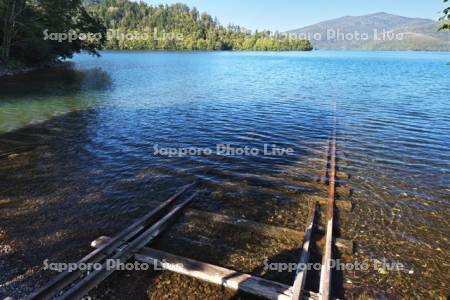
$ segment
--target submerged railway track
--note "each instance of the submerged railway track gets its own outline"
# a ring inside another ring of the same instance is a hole
[[[334,129],[325,146],[324,163],[322,174],[318,181],[328,192],[328,198],[313,197],[309,204],[310,210],[305,232],[287,228],[219,214],[188,208],[198,194],[198,182],[187,185],[174,195],[145,215],[114,237],[102,236],[92,242],[92,246],[96,249],[78,262],[96,264],[100,267],[87,273],[79,270],[61,273],[44,286],[25,299],[79,299],[86,295],[115,271],[107,268],[107,260],[115,260],[122,263],[133,260],[147,264],[229,289],[268,299],[320,299],[327,300],[336,298],[333,288],[334,272],[330,265],[336,250],[350,254],[353,250],[353,242],[336,238],[335,234],[335,210],[352,210],[350,201],[337,199],[337,151],[336,132]],[[230,269],[149,247],[154,240],[181,214],[236,228],[243,231],[248,230],[269,238],[283,236],[298,239],[298,263],[292,283],[286,284]],[[320,239],[316,236],[325,234],[325,244],[313,255],[321,257],[322,265],[319,278],[310,278],[309,270],[305,267],[311,259],[314,244]],[[318,280],[318,290],[307,290],[306,285],[307,280]],[[321,226],[321,219],[325,220]]]

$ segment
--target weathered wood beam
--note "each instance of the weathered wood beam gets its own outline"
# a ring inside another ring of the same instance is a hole
[[[314,224],[317,207],[317,204],[314,204],[311,212],[310,219],[308,226],[305,232],[304,240],[300,259],[296,275],[293,286],[293,293],[292,300],[299,300],[303,298],[304,288],[306,280],[307,270],[304,266],[308,262],[309,258],[310,245],[314,228]]]
[[[126,263],[134,254],[142,249],[146,245],[160,234],[168,225],[170,220],[171,220],[180,213],[182,209],[186,206],[196,197],[197,193],[196,192],[181,203],[176,206],[162,218],[148,229],[141,233],[135,238],[127,244],[119,251],[109,259],[120,261],[122,263]],[[57,299],[66,300],[78,299],[82,297],[104,280],[111,275],[114,271],[106,267],[106,263],[103,263],[101,268],[94,270],[81,280],[71,287],[61,296]]]
[[[164,269],[201,280],[210,283],[234,290],[238,290],[269,299],[273,299],[286,300],[291,299],[292,295],[289,286],[260,278],[221,267],[197,261],[187,258],[174,255],[154,249],[149,248],[145,248],[135,255],[135,259],[140,262],[148,263],[160,268]]]
[[[159,205],[158,207],[139,219],[116,236],[105,243],[102,246],[81,259],[77,264],[92,263],[98,263],[114,253],[119,246],[125,243],[145,228],[149,224],[156,221],[157,219],[163,211],[183,194],[195,185],[195,183],[186,186],[167,200]],[[44,286],[25,298],[26,299],[51,299],[63,289],[69,286],[79,278],[83,273],[79,270],[71,272],[65,272],[60,274],[55,277],[48,283]]]
[[[133,256],[137,261],[150,264],[159,269],[163,269],[214,284],[233,290],[238,290],[268,299],[288,300],[292,300],[292,287],[287,285],[265,279],[214,265],[175,255],[158,250],[146,247],[141,250]],[[109,237],[103,236],[90,243],[92,247],[98,247],[108,241]],[[303,300],[311,299],[319,299],[316,293],[306,291]]]

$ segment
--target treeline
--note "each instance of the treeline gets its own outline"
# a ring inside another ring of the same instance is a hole
[[[251,32],[239,26],[224,26],[207,14],[182,4],[151,6],[141,2],[134,2],[127,0],[0,0],[0,65],[36,65],[71,57],[74,54],[84,50],[94,54],[105,47],[109,49],[132,50],[175,50],[179,51],[196,50],[245,50],[268,51],[312,50],[311,44],[306,40],[286,36],[276,32]]]
[[[75,53],[84,50],[94,54],[101,48],[106,39],[89,40],[59,41],[45,39],[43,34],[44,30],[57,33],[62,33],[70,31],[105,34],[106,30],[102,23],[87,12],[82,0],[0,0],[0,61],[5,65],[10,65],[15,63],[29,65],[47,63],[58,59],[70,57]]]
[[[102,19],[110,34],[105,48],[125,50],[176,50],[180,51],[199,50],[236,50],[277,51],[312,50],[312,46],[309,41],[281,34],[277,32],[251,32],[239,26],[224,26],[205,12],[201,13],[195,8],[191,8],[183,4],[151,6],[141,2],[131,2],[127,0],[106,0],[100,1],[90,0],[88,4],[88,12]]]

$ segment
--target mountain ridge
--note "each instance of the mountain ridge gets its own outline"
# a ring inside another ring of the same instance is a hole
[[[345,16],[320,22],[315,24],[292,30],[286,32],[289,34],[294,34],[304,36],[310,39],[316,49],[355,50],[421,50],[450,51],[450,34],[447,32],[438,32],[439,24],[440,23],[429,19],[400,16],[384,12],[379,12],[361,16]]]

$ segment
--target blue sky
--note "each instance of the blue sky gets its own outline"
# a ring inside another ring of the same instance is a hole
[[[221,23],[226,25],[231,23],[243,26],[249,29],[289,30],[313,24],[325,20],[340,17],[346,15],[361,15],[373,13],[381,11],[410,17],[417,17],[428,18],[437,20],[440,16],[439,12],[443,10],[444,6],[441,0],[277,0],[279,1],[271,0],[145,0],[148,4],[172,3],[181,2],[191,6],[195,6],[201,11],[206,11],[212,15],[217,17]]]

